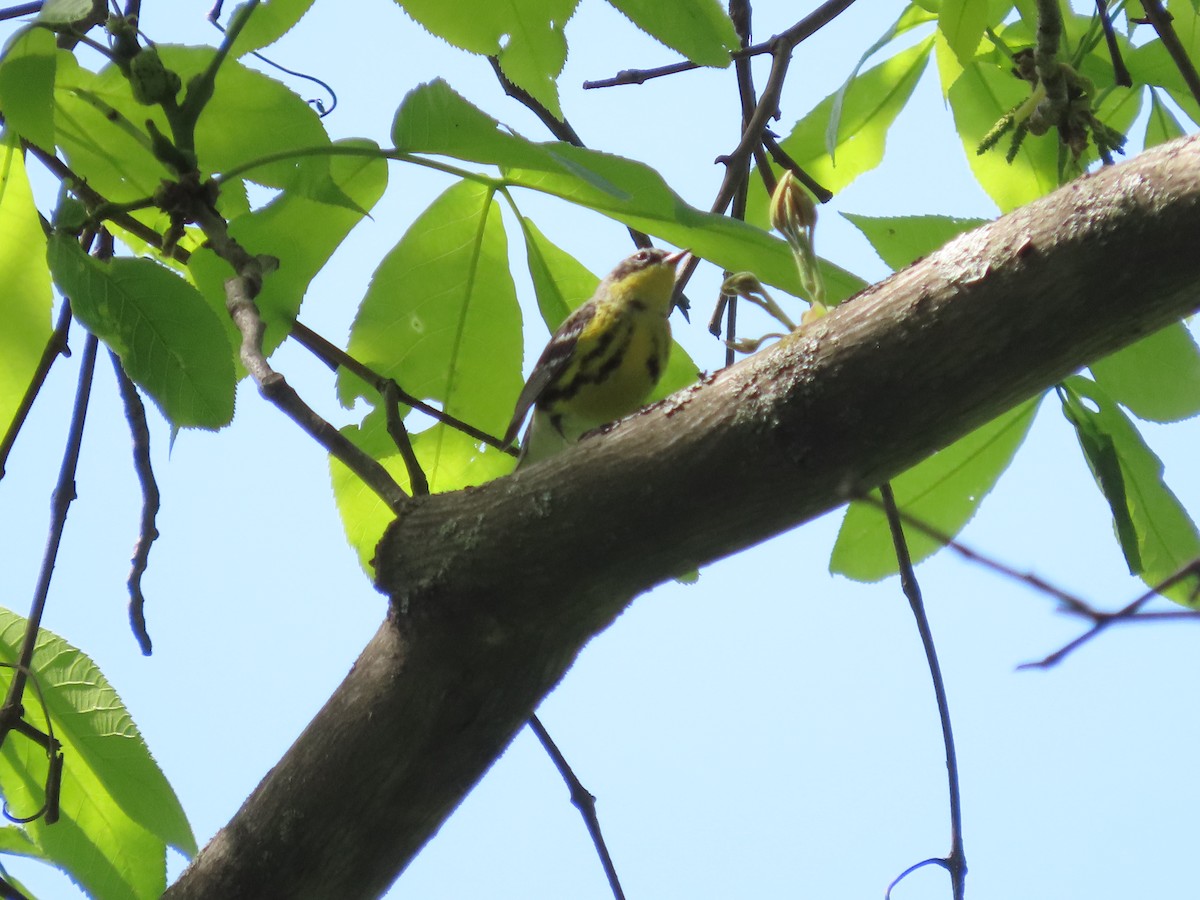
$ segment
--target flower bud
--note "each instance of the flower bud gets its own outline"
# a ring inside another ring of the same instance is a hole
[[[782,234],[788,236],[810,230],[815,226],[817,216],[815,204],[807,192],[790,170],[785,170],[777,184],[770,203],[770,219],[772,226]]]

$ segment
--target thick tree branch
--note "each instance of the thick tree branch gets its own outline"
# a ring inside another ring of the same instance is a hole
[[[341,687],[233,819],[167,893],[169,898],[357,898],[377,895],[399,874],[494,760],[587,641],[648,587],[782,532],[844,502],[851,493],[879,483],[1072,371],[1200,307],[1200,262],[1193,245],[1200,228],[1200,138],[1166,144],[1122,166],[1107,168],[948,245],[791,337],[550,460],[472,490],[414,499],[404,505],[377,552],[378,581],[393,600],[390,615]]]

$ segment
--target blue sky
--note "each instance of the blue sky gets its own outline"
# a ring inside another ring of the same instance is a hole
[[[607,838],[629,897],[877,897],[906,865],[947,851],[949,841],[941,740],[919,640],[896,582],[862,586],[827,574],[839,514],[835,513],[707,569],[697,586],[666,585],[642,597],[586,650],[539,714],[597,801]],[[154,657],[142,658],[126,624],[124,583],[138,516],[138,494],[109,365],[101,361],[79,479],[44,624],[93,656],[124,699],[204,842],[228,819],[333,690],[383,617],[384,600],[365,579],[340,530],[322,452],[243,384],[235,424],[218,434],[184,432],[171,447],[164,422],[155,422],[154,459],[164,501],[147,586]],[[1115,629],[1048,673],[1013,671],[1073,638],[1082,626],[1055,613],[1052,600],[944,553],[918,569],[946,675],[962,767],[970,898],[1193,896],[1193,821],[1200,788],[1186,760],[1200,737],[1189,689],[1200,671],[1191,624]],[[526,731],[514,743],[390,892],[395,897],[609,897],[600,866],[550,761]],[[586,0],[567,31],[573,47],[562,81],[564,110],[590,146],[647,160],[693,205],[707,208],[723,172],[713,159],[733,146],[738,113],[730,73],[698,72],[633,87],[581,92],[582,80],[674,59],[606,5]],[[1106,507],[1053,400],[1047,400],[1016,462],[963,535],[965,542],[1111,608],[1141,593],[1120,558]],[[428,36],[390,3],[355,6],[322,5],[269,55],[335,84],[341,105],[325,124],[334,136],[368,135],[385,144],[393,111],[409,88],[436,76],[529,137],[545,136],[533,117],[503,97],[487,65]],[[972,181],[931,70],[891,136],[886,161],[821,209],[817,251],[872,281],[887,271],[840,213],[994,215],[996,211]],[[74,359],[56,368],[0,483],[1,602],[24,613],[35,576],[74,383]],[[301,318],[341,342],[373,269],[408,224],[449,182],[395,166],[389,192],[310,290]],[[781,133],[844,79],[862,51],[899,9],[861,3],[798,51],[782,104]],[[629,251],[623,227],[549,199],[522,196],[522,209],[599,275]],[[1144,430],[1185,507],[1200,509],[1196,421]],[[201,4],[147,5],[142,27],[158,42],[216,41]],[[703,368],[717,368],[724,354],[704,329],[719,274],[703,267],[690,292],[698,312],[675,332]],[[342,424],[327,370],[290,344],[274,360],[305,397]],[[949,897],[944,874],[927,869],[896,890],[902,900]],[[758,37],[782,30],[798,15],[791,3],[755,3]],[[20,863],[12,869],[48,897],[69,896],[61,881]],[[528,356],[535,358],[546,333],[530,313]]]

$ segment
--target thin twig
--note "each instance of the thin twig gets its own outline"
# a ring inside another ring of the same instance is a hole
[[[1147,22],[1153,27],[1196,101],[1200,104],[1200,76],[1188,53],[1173,26],[1171,16],[1164,8],[1160,0],[1143,0],[1142,4]]]
[[[360,378],[382,395],[387,391],[394,389],[396,398],[401,402],[483,443],[515,455],[516,451],[504,445],[502,439],[488,433],[409,394],[393,380],[379,374],[298,320],[293,320],[290,336],[333,370],[340,367]]]
[[[944,682],[932,634],[904,534],[903,527],[890,483],[883,483],[880,490],[893,540],[903,591],[909,602],[916,621],[934,689],[944,742],[949,792],[949,805],[951,832],[951,852],[941,862],[951,877],[953,900],[962,900],[965,893],[965,878],[967,870],[962,834],[962,817],[960,783],[950,715]],[[930,864],[930,860],[917,865]]]
[[[394,381],[388,380],[383,385],[382,398],[385,405],[385,415],[388,431],[399,452],[408,472],[412,496],[423,496],[431,493],[428,480],[417,458],[407,429],[399,412],[398,388]]]
[[[780,167],[791,171],[814,196],[818,202],[825,203],[833,199],[833,193],[818,182],[801,167],[782,147],[771,133],[768,131],[763,134],[762,144],[774,160]],[[772,184],[768,189],[768,193],[774,190]]]
[[[88,333],[81,359],[77,388],[66,445],[57,483],[52,496],[49,534],[12,682],[0,712],[0,745],[21,719],[23,695],[34,651],[69,508],[76,496],[75,475],[79,461],[83,430],[89,401],[98,342],[94,335]]]
[[[723,212],[733,197],[738,179],[737,173],[753,152],[755,146],[762,142],[768,121],[778,115],[779,103],[792,53],[796,46],[850,7],[855,0],[828,0],[811,14],[771,40],[772,66],[755,110],[746,123],[739,145],[723,160],[727,163],[725,177],[710,211]]]
[[[919,531],[967,560],[1013,580],[1022,582],[1035,591],[1046,594],[1058,600],[1065,612],[1088,620],[1093,624],[1089,630],[1042,660],[1021,664],[1018,669],[1048,668],[1062,661],[1066,656],[1110,626],[1124,621],[1139,622],[1181,619],[1186,620],[1200,620],[1200,613],[1188,611],[1141,613],[1140,609],[1149,601],[1192,575],[1200,574],[1200,560],[1194,560],[1148,590],[1120,609],[1113,612],[1099,610],[1080,597],[1031,572],[1022,572],[1007,564],[981,553],[944,532],[898,508],[896,514],[905,525]],[[884,504],[873,496],[863,495],[855,499],[885,510]],[[1200,595],[1200,578],[1192,592]]]
[[[241,336],[240,359],[264,397],[275,405],[371,488],[394,511],[398,511],[408,498],[386,469],[305,403],[281,375],[273,370],[263,353],[262,340],[265,327],[254,300],[260,290],[264,274],[278,262],[268,257],[252,257],[229,235],[224,219],[202,202],[197,202],[191,212],[215,252],[229,263],[237,274],[225,282],[227,309]]]
[[[1107,0],[1095,0],[1098,15],[1112,64],[1115,84],[1122,87],[1132,87],[1132,78],[1124,62],[1108,10]]]
[[[624,895],[612,860],[603,837],[596,811],[595,798],[582,784],[576,776],[559,749],[535,714],[529,720],[529,725],[554,763],[564,781],[569,788],[571,801],[580,811],[605,871],[611,889],[616,900],[624,900]]]
[[[160,507],[160,495],[150,458],[150,434],[144,406],[136,387],[124,368],[117,354],[110,350],[109,355],[116,374],[118,385],[131,435],[134,464],[142,495],[142,504],[138,536],[131,561],[131,569],[127,581],[129,596],[129,615],[132,630],[143,654],[149,656],[152,652],[152,643],[148,634],[144,612],[145,600],[141,584],[142,577],[147,569],[150,551],[159,534],[156,525],[156,517]]]
[[[1169,618],[1189,618],[1199,617],[1195,612],[1187,613],[1139,614],[1140,609],[1154,598],[1187,578],[1200,574],[1200,560],[1193,560],[1114,613],[1104,613],[1089,609],[1087,612],[1071,611],[1089,617],[1093,623],[1090,629],[1061,648],[1038,661],[1022,664],[1019,669],[1049,668],[1059,663],[1071,653],[1112,625],[1121,622]],[[1200,586],[1199,582],[1193,590],[1193,598]]]
[[[782,34],[760,43],[731,53],[731,59],[748,58],[753,56],[776,52],[778,41],[783,38],[793,46],[821,29],[852,4],[855,0],[828,0],[821,7]],[[704,67],[694,62],[679,62],[655,68],[638,70],[622,70],[613,77],[583,82],[583,89],[595,89],[622,85],[641,84],[648,80]]]
[[[18,5],[0,10],[0,21],[4,21],[29,15],[36,14],[41,8],[44,3],[40,2],[32,2]]]
[[[27,416],[55,360],[61,355],[65,357],[71,355],[66,338],[71,320],[71,310],[69,302],[64,302],[60,309],[57,323],[46,344],[30,382],[0,443],[0,480],[4,477],[8,457]]]

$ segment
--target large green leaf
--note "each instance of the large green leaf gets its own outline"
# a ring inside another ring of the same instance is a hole
[[[19,31],[6,46],[0,59],[0,113],[6,125],[31,142],[48,151],[55,147],[53,89],[55,77],[57,51],[53,34],[46,29],[33,27]]]
[[[303,16],[313,4],[314,0],[264,0],[255,9],[248,23],[243,27],[233,45],[231,55],[238,57],[261,49],[277,40],[289,31]]]
[[[527,91],[555,115],[561,117],[556,81],[566,60],[568,50],[563,28],[573,14],[579,0],[525,0],[521,3],[496,3],[491,0],[463,0],[450,4],[437,0],[397,0],[408,14],[432,33],[461,48],[477,54],[497,57],[506,77]]]
[[[235,379],[231,350],[221,323],[195,288],[162,266],[147,259],[117,259],[103,265],[84,254],[75,240],[62,234],[52,236],[47,253],[55,283],[71,299],[73,312],[84,325],[119,355],[126,371],[154,400],[175,427],[191,426],[215,429],[227,424],[233,416]]]
[[[142,106],[134,100],[124,74],[113,64],[95,74],[80,68],[69,54],[60,54],[56,86],[58,129],[63,148],[76,171],[109,200],[123,201],[151,194],[170,173],[154,156],[145,122],[151,119],[162,134],[172,134],[161,108]],[[202,172],[220,174],[258,159],[329,146],[329,140],[318,116],[301,97],[264,74],[228,58],[222,63],[213,94],[195,128],[195,149]],[[262,185],[289,190],[326,203],[347,204],[329,175],[329,155],[308,153],[255,165],[250,177]],[[208,67],[215,53],[211,48],[160,45],[157,50],[164,65],[178,74],[185,84]]]
[[[903,50],[854,78],[848,85],[828,96],[798,122],[779,144],[802,169],[824,187],[836,193],[882,161],[888,131],[908,101],[927,64],[933,38],[927,38],[914,46]],[[758,178],[752,178],[747,208],[747,220],[765,226],[768,221],[768,197]],[[826,140],[833,120],[838,123],[836,141]]]
[[[898,270],[938,249],[954,237],[984,224],[987,220],[944,216],[873,217],[844,213],[842,215],[863,233],[882,260],[893,270]]]
[[[503,167],[502,183],[550,194],[602,213],[622,223],[652,234],[732,271],[752,271],[765,282],[795,293],[802,291],[789,245],[746,223],[692,208],[669,188],[658,173],[644,164],[617,156],[555,142],[535,143],[499,130],[498,124],[440,82],[436,82],[416,88],[404,101],[392,132],[399,149],[411,153],[430,153]],[[829,301],[836,302],[862,289],[865,282],[831,264],[822,264]]]
[[[1200,555],[1200,534],[1184,507],[1163,481],[1163,464],[1145,443],[1137,429],[1098,385],[1080,375],[1066,379],[1060,391],[1064,413],[1074,427],[1086,460],[1112,511],[1115,531],[1131,573],[1139,576],[1151,587],[1156,585]],[[1196,577],[1167,590],[1165,595],[1178,602],[1186,602],[1195,591]]]
[[[1200,350],[1186,326],[1177,322],[1094,363],[1090,367],[1095,379],[1109,397],[1125,406],[1141,419],[1162,422],[1178,421],[1200,412]]]
[[[44,262],[45,240],[20,151],[12,141],[0,142],[0,286],[0,321],[4,322],[0,330],[0,435],[5,434],[29,385],[51,331],[52,294],[49,275]]]
[[[857,78],[863,66],[880,50],[897,37],[922,24],[934,20],[936,16],[914,3],[909,5],[895,22],[870,46],[863,52],[848,78],[834,95],[826,130],[826,148],[831,160],[835,160],[841,125],[842,110],[846,94]]]
[[[954,537],[974,515],[978,507],[1007,468],[1026,435],[1040,401],[1032,399],[1002,415],[895,478],[891,483],[899,510],[944,535]],[[846,512],[831,558],[830,571],[861,581],[876,581],[898,572],[892,539],[883,510],[873,503],[855,501]],[[940,542],[908,525],[904,530],[913,563],[919,562],[942,548]]]
[[[22,826],[44,858],[63,868],[96,900],[124,900],[159,897],[165,887],[165,857],[167,845],[190,855],[196,851],[196,843],[181,806],[116,693],[88,656],[43,628],[39,634],[32,664],[33,675],[48,708],[54,736],[62,742],[64,759],[60,820],[52,826],[38,818]],[[30,815],[43,805],[47,765],[46,750],[13,732],[0,750],[0,782],[8,810],[15,815]],[[11,664],[17,659],[27,621],[7,610],[0,609],[0,658]],[[30,722],[44,731],[47,727],[36,691],[26,691],[25,711]],[[0,680],[11,680],[11,670],[0,670]]]
[[[80,67],[74,54],[59,50],[55,87],[55,118],[57,139],[72,169],[87,181],[88,185],[110,200],[121,202],[150,196],[171,173],[152,153],[149,137],[141,123],[150,117],[165,129],[165,121],[153,109],[133,103],[127,82],[113,66],[107,74],[97,74]]]
[[[938,20],[938,27],[948,46],[963,65],[968,64],[973,58],[989,22],[989,0],[944,0]]]
[[[738,47],[738,39],[731,20],[716,0],[607,0],[611,5],[620,11],[636,25],[661,42],[699,65],[723,67],[730,63],[729,52]]]
[[[522,333],[520,312],[508,263],[507,242],[493,187],[463,180],[445,191],[414,223],[378,267],[352,326],[348,352],[378,373],[394,379],[411,395],[440,403],[445,411],[494,434],[502,434],[521,386]],[[338,392],[344,403],[351,401],[362,386],[356,379],[341,377]]]

